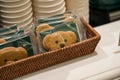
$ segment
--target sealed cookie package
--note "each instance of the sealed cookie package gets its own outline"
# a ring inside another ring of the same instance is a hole
[[[46,23],[52,26],[54,26],[60,24],[64,22],[73,21],[75,21],[75,15],[74,15],[70,12],[65,12],[64,14],[60,14],[56,15],[46,18],[41,18],[38,20],[38,24]]]
[[[81,21],[80,18],[84,18],[83,17],[78,15],[78,14],[71,12],[70,12],[65,15],[67,16],[66,19],[65,18],[64,22],[68,22],[71,21],[75,22],[77,26],[77,30],[80,40],[81,41],[87,39],[86,36],[86,31],[85,27]]]
[[[56,15],[51,17],[46,18],[42,18],[37,21],[35,25],[37,25],[35,27],[35,31],[37,35],[37,41],[39,45],[39,51],[41,52],[45,52],[45,50],[43,48],[42,44],[42,40],[39,34],[42,32],[46,31],[47,30],[53,29],[54,27],[53,26],[63,23],[62,20],[66,19],[65,18],[64,14],[58,14],[60,15]]]
[[[80,40],[81,41],[86,39],[86,31],[85,27],[81,21],[80,18],[83,17],[78,15],[78,14],[71,12],[68,13],[64,15],[66,15],[66,19],[65,17],[64,22],[68,22],[72,21],[76,23],[77,27],[77,30]]]
[[[14,62],[24,58],[26,58],[30,56],[34,55],[34,50],[32,49],[34,49],[32,45],[30,37],[28,35],[24,34],[24,30],[17,30],[19,31],[9,33],[1,32],[5,34],[1,34],[0,37],[3,39],[5,39],[5,42],[0,44],[0,66]]]
[[[45,31],[48,30],[55,28],[52,26],[55,25],[62,23],[59,21],[62,20],[66,17],[62,15],[64,14],[61,14],[56,16],[52,17],[54,16],[47,18],[42,18],[38,20],[36,24],[37,24],[35,27],[35,31],[37,36],[37,40],[39,47],[39,52],[44,53],[42,52],[46,52],[43,47],[42,44],[42,40],[40,36],[40,33]]]
[[[0,44],[0,49],[2,49],[7,47],[22,47],[25,48],[26,50],[29,54],[28,55],[30,56],[33,55],[33,51],[31,46],[31,41],[30,41],[30,38],[27,35],[24,35],[24,31],[23,30],[20,30],[9,36],[9,39],[5,43]],[[5,39],[7,37],[7,39],[9,34],[7,35],[7,34],[1,36],[4,36]],[[31,48],[31,49],[30,48]],[[30,51],[29,51],[30,50]],[[30,52],[30,53],[29,52]]]
[[[61,30],[62,29],[64,31],[64,29],[66,29],[66,26],[64,26],[64,25],[67,25],[67,29],[69,27],[70,29],[77,33],[77,37],[79,40],[78,41],[82,41],[82,40],[86,39],[86,29],[84,27],[81,21],[80,21],[80,17],[77,15],[71,12],[67,12],[63,14],[59,14],[59,15],[52,16],[47,18],[42,18],[38,20],[37,26],[36,26],[36,33],[37,33],[37,37],[39,42],[39,49],[41,49],[41,52],[44,52],[44,49],[43,49],[42,37],[40,36],[40,33],[44,33],[45,31],[49,31],[50,30],[50,31],[53,31],[51,29],[53,29],[54,30],[55,27],[55,31],[57,28],[56,27],[59,25],[60,26],[62,24],[62,26],[61,26],[62,28],[59,28],[58,30],[60,29]],[[72,24],[72,26],[71,26],[71,23],[74,23],[74,25]],[[74,28],[74,25],[76,26],[76,28]],[[63,26],[65,27],[63,28]],[[76,29],[75,31],[74,29]],[[63,25],[63,24],[65,24]],[[70,26],[70,27],[69,26]]]
[[[40,35],[40,39],[42,39],[42,46],[45,50],[46,51],[50,51],[62,48],[68,46],[69,46],[76,43],[77,42],[81,41],[80,40],[77,30],[77,26],[75,22],[71,21],[72,22],[66,22],[59,24],[55,26],[54,27],[53,29],[44,31],[45,32],[42,32],[38,35]]]
[[[21,30],[17,33],[16,40],[12,41],[12,43],[16,43],[15,46],[20,46],[24,48],[25,48],[28,53],[28,56],[31,56],[35,54],[34,52],[34,48],[32,48],[37,46],[33,46],[32,43],[31,39],[29,35],[31,34],[27,33],[24,34],[24,30]]]
[[[7,34],[12,33],[18,31],[17,25],[12,25],[12,26],[1,28],[0,29],[0,34]]]
[[[39,34],[42,32],[44,32],[44,31],[53,29],[54,27],[51,26],[46,23],[41,23],[43,24],[40,24],[35,28],[36,38],[39,49],[39,53],[41,53],[45,52],[45,51],[42,46],[42,40]]]
[[[39,52],[38,43],[36,39],[36,37],[34,31],[35,30],[29,29],[28,29],[24,31],[25,35],[29,36],[33,50],[34,54],[38,54]]]
[[[0,44],[4,43],[8,41],[13,40],[13,39],[12,35],[13,37],[18,30],[16,25],[13,25],[13,26],[2,28],[0,30]]]
[[[86,29],[82,22],[81,22],[80,18],[84,18],[83,17],[76,14],[76,25],[78,26],[77,29],[78,27],[79,36],[81,37],[81,41],[87,39],[86,34]]]
[[[66,22],[71,22],[71,21],[75,22],[77,26],[77,30],[79,34],[78,33],[80,40],[81,38],[80,42],[81,41],[86,39],[86,30],[80,19],[80,16],[72,12],[66,12],[63,14],[61,14],[53,16],[47,18],[41,19],[38,20],[38,24],[42,24],[45,23],[51,26],[53,26]]]

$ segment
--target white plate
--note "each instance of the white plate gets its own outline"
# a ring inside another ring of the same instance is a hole
[[[61,10],[56,12],[50,13],[43,13],[35,12],[34,15],[35,16],[39,18],[44,18],[48,17],[59,14],[63,14],[66,10],[66,8],[65,8]]]
[[[36,1],[43,2],[47,2],[56,1],[54,0],[33,0]]]
[[[30,5],[33,3],[29,2],[24,5],[19,7],[15,7],[11,8],[1,7],[1,10],[0,11],[4,13],[14,13],[21,12],[29,8],[29,7],[33,7]]]
[[[19,28],[25,27],[29,25],[31,25],[32,21],[33,23],[33,18],[31,16],[31,18],[23,22],[19,23],[7,24],[3,23],[2,25],[5,27],[8,27],[15,24],[18,26],[16,27],[21,27]]]
[[[38,6],[34,6],[34,11],[38,11],[36,12],[41,11],[43,12],[45,11],[49,12],[47,11],[52,11],[57,10],[63,6],[65,7],[65,2],[63,0],[63,2],[55,6],[45,7]]]
[[[4,13],[2,12],[0,13],[2,17],[9,18],[14,18],[22,16],[26,13],[32,11],[32,8],[30,6],[29,8],[21,12],[15,13]]]
[[[33,6],[46,7],[53,7],[58,5],[62,3],[62,2],[66,2],[63,0],[57,0],[53,1],[47,2],[33,1]]]
[[[17,25],[19,28],[23,28],[24,29],[29,27],[32,26],[33,20],[33,18],[31,18],[31,19],[25,22],[21,23]]]
[[[19,0],[0,0],[2,2],[17,2],[21,0]]]
[[[1,2],[0,5],[1,7],[10,8],[19,7],[24,5],[28,3],[28,2],[32,2],[29,0],[21,0],[18,2],[9,3],[5,2]]]

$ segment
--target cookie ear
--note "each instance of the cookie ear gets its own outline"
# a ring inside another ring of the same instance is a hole
[[[22,54],[20,55],[24,57],[22,58],[26,58],[28,55],[27,51],[25,51],[27,50],[22,47],[18,47],[17,49],[16,47],[16,51],[18,51]]]
[[[51,36],[52,38],[51,34],[49,34],[45,36],[43,40],[43,47],[48,50],[48,45],[47,45],[51,40]]]
[[[39,25],[38,25],[36,29],[36,31],[37,33],[48,30],[54,28],[46,23],[44,23]]]
[[[67,31],[67,32],[70,36],[72,40],[73,39],[75,42],[77,39],[77,37],[75,33],[71,31]]]

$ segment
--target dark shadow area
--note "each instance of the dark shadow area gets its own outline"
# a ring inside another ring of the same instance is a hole
[[[120,20],[120,0],[89,0],[89,21],[90,25],[92,25],[94,27],[102,25],[113,21]]]

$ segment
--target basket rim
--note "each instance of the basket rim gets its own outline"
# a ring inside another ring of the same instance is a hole
[[[93,30],[93,33],[97,36],[95,37],[101,38],[100,34],[88,23],[87,23],[83,17],[80,17],[80,19],[86,27],[90,29],[92,32]]]

